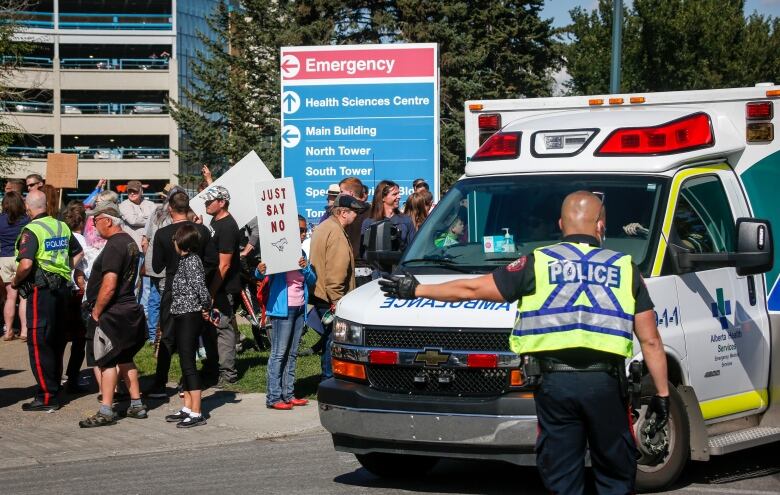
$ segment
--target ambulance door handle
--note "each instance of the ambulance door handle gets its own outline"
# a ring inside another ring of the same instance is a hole
[[[748,293],[749,299],[749,303],[751,306],[755,306],[757,302],[756,299],[756,293],[754,275],[747,276]]]

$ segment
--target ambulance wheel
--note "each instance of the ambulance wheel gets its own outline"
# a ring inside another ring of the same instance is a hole
[[[354,454],[361,466],[376,476],[388,478],[414,478],[424,475],[436,465],[439,459],[435,457],[381,453],[371,453],[367,454]]]
[[[688,461],[690,452],[690,428],[688,419],[682,399],[674,386],[670,382],[669,386],[670,398],[670,415],[668,423],[665,429],[668,439],[668,446],[666,453],[655,458],[648,456],[646,448],[639,451],[644,455],[638,460],[636,483],[637,492],[649,492],[662,491],[676,481]],[[642,442],[640,430],[645,423],[645,413],[651,398],[656,391],[649,376],[645,376],[642,383],[640,417],[634,425],[635,434],[638,442]]]

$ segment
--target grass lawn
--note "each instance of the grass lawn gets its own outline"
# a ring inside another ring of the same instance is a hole
[[[230,389],[238,392],[249,393],[259,392],[266,393],[266,367],[269,356],[270,350],[259,352],[253,348],[236,355],[236,366],[239,377],[238,381]],[[313,398],[316,394],[321,375],[320,356],[316,354],[309,356],[299,356],[297,360],[295,395],[299,397]],[[135,357],[135,362],[142,376],[154,376],[156,360],[153,354],[153,347],[146,345]],[[173,355],[169,376],[169,382],[177,382],[180,378],[181,372],[178,355]],[[317,341],[319,337],[315,332],[310,330],[304,335],[300,349],[310,348]],[[252,339],[250,325],[239,325],[240,331],[245,337]]]

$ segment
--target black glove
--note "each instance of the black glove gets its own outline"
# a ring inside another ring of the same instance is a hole
[[[415,292],[419,282],[413,275],[404,270],[403,275],[391,275],[389,279],[383,278],[379,280],[379,285],[381,289],[386,296],[401,299],[416,299]]]
[[[654,395],[651,399],[646,411],[645,419],[650,418],[651,415],[655,415],[655,428],[658,430],[662,429],[667,424],[669,415],[669,396],[663,397],[656,395]]]

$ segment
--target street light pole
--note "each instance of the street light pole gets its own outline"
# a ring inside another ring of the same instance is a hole
[[[623,4],[622,0],[613,0],[613,14],[612,37],[612,51],[611,66],[610,89],[610,93],[615,94],[620,92],[621,53],[622,45],[622,24]]]

